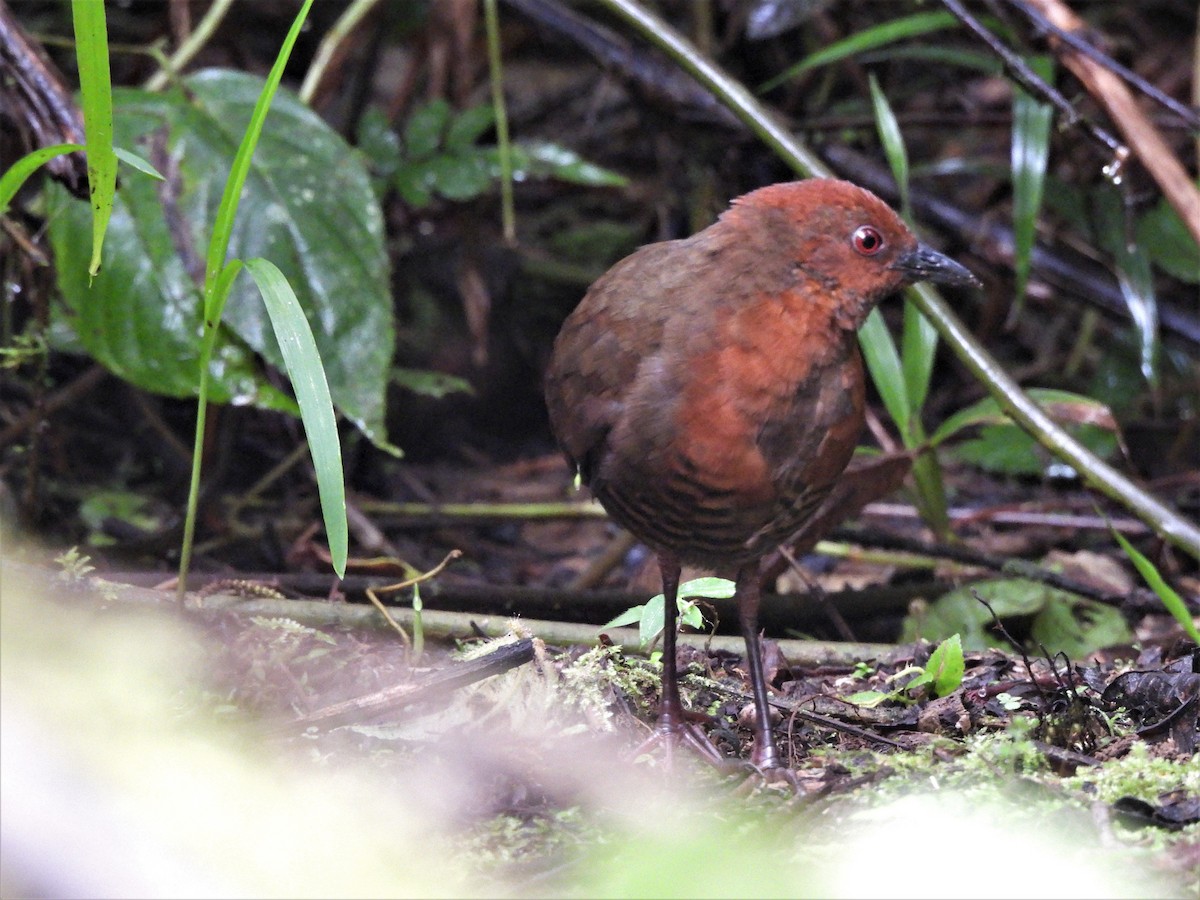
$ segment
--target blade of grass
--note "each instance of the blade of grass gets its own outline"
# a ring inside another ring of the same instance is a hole
[[[1031,267],[1031,258],[1037,218],[1041,207],[1047,167],[1053,107],[1038,101],[1018,87],[1014,90],[1011,158],[1013,193],[1015,295],[1012,315],[1019,315],[1024,299]],[[1048,57],[1037,57],[1029,60],[1030,67],[1048,83],[1053,80],[1052,63]]]
[[[225,262],[242,190],[272,99],[279,86],[284,69],[314,0],[305,0],[281,46],[278,56],[267,77],[236,155],[219,205],[206,257],[204,311],[204,336],[201,355],[192,475],[186,512],[176,596],[182,605],[186,590],[187,571],[190,561],[199,493],[200,458],[203,450],[207,412],[209,368],[216,341],[217,331],[232,281],[237,273],[236,267]]]
[[[760,86],[759,93],[764,93],[805,71],[834,62],[899,40],[957,26],[957,20],[948,12],[938,11],[918,13],[890,21],[854,34],[806,57]]]
[[[859,332],[859,342],[871,377],[889,414],[902,431],[906,431],[912,412],[899,353],[880,311],[876,308],[870,314]]]
[[[909,167],[906,149],[897,119],[873,72],[869,76],[869,85],[877,130],[900,194],[902,217],[911,224],[912,220],[909,199]]]
[[[1110,526],[1111,532],[1147,584],[1162,601],[1164,606],[1181,625],[1192,641],[1200,645],[1200,633],[1182,598],[1167,584],[1151,561],[1142,554],[1118,531]]]
[[[344,575],[348,552],[348,535],[343,471],[336,417],[323,366],[308,322],[292,288],[279,268],[266,259],[256,258],[245,262],[246,269],[254,279],[261,293],[295,393],[313,461],[333,567],[339,577]]]
[[[83,145],[71,143],[64,143],[45,147],[32,151],[19,159],[0,177],[0,216],[6,213],[13,198],[33,172],[50,160],[59,156],[85,149]]]
[[[87,165],[90,197],[93,213],[93,249],[88,271],[94,277],[100,270],[104,238],[111,215],[116,187],[117,159],[113,147],[113,114],[106,20],[103,0],[72,0],[72,10],[87,149]]]
[[[927,396],[938,343],[938,334],[935,328],[910,300],[906,299],[904,305],[904,318],[901,355],[905,385],[911,407],[918,411],[922,409]]]

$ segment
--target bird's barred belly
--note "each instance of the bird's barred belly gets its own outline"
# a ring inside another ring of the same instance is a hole
[[[743,564],[775,548],[808,521],[828,494],[829,486],[776,496],[768,502],[748,503],[733,491],[715,489],[698,480],[680,478],[677,472],[673,477],[620,483],[607,481],[593,486],[594,494],[613,519],[653,549],[671,552],[686,562],[715,568]]]

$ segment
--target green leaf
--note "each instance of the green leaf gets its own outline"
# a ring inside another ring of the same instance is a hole
[[[339,439],[335,413],[322,361],[304,312],[292,288],[279,268],[266,259],[251,259],[244,264],[261,292],[288,375],[295,392],[313,461],[333,567],[339,577],[344,576],[348,553],[348,537],[344,483]]]
[[[141,173],[160,181],[165,181],[165,177],[147,160],[140,156],[122,148],[115,148],[114,152],[117,158]]]
[[[0,178],[0,216],[7,212],[12,199],[35,170],[53,158],[83,149],[83,144],[65,143],[45,147],[33,151],[17,160]]]
[[[854,34],[849,37],[831,44],[812,54],[768,81],[759,88],[759,92],[766,92],[805,71],[901,40],[957,26],[958,22],[949,12],[937,11],[918,13],[890,21]]]
[[[987,425],[982,427],[977,437],[955,446],[950,451],[955,458],[985,470],[1012,476],[1036,476],[1042,474],[1050,459],[1047,451],[1030,435],[1018,427],[1011,425]],[[1110,457],[1116,448],[1116,438],[1108,431],[1091,425],[1070,429],[1079,441],[1095,454],[1103,458]]]
[[[1014,248],[1014,267],[1016,278],[1015,304],[1018,309],[1022,303],[1029,278],[1036,223],[1041,207],[1046,176],[1053,111],[1052,106],[1038,101],[1016,86],[1013,97],[1013,120],[1011,144],[1011,159],[1013,186]],[[1038,56],[1029,60],[1030,67],[1047,83],[1053,82],[1053,66],[1050,57]]]
[[[931,675],[935,696],[944,697],[961,687],[965,667],[961,636],[955,633],[941,643],[932,654],[926,666],[926,671]]]
[[[436,99],[413,111],[406,124],[403,137],[403,149],[405,157],[413,160],[427,158],[436,152],[442,144],[442,139],[448,125],[451,113],[451,106],[444,99]]]
[[[677,594],[677,603],[680,623],[696,629],[703,628],[703,616],[691,597],[703,597],[725,599],[732,597],[735,591],[734,583],[726,579],[705,577],[691,580],[680,585]],[[643,605],[630,608],[601,627],[605,628],[631,624],[635,622],[639,623],[639,641],[642,646],[648,646],[665,627],[665,596],[659,593]]]
[[[437,193],[450,200],[460,202],[470,200],[487,192],[491,186],[492,180],[486,161],[476,154],[455,155],[447,154],[433,157],[427,164],[426,172],[427,182]]]
[[[1200,248],[1184,224],[1182,219],[1164,197],[1157,204],[1140,218],[1137,225],[1138,242],[1147,252],[1154,263],[1173,276],[1183,281],[1194,284],[1200,283]]]
[[[906,149],[898,122],[873,72],[868,76],[876,127],[879,136],[899,191],[903,217],[907,220],[912,221],[909,200],[909,167]]]
[[[889,414],[903,433],[907,433],[909,423],[912,416],[912,409],[907,392],[904,372],[897,349],[880,311],[877,307],[869,315],[859,332],[858,337],[869,372]]]
[[[1178,622],[1194,643],[1200,644],[1200,631],[1182,598],[1165,581],[1153,563],[1140,552],[1122,535],[1109,525],[1113,535],[1147,584],[1161,600],[1164,606]]]
[[[570,183],[594,187],[623,187],[629,182],[624,176],[586,161],[575,152],[556,144],[548,142],[523,142],[512,144],[514,179],[518,181],[534,178],[553,178]],[[497,148],[486,148],[485,154],[493,178],[500,178],[500,166]]]
[[[1030,642],[1034,647],[1045,646],[1051,655],[1064,652],[1071,660],[1078,660],[1100,649],[1130,643],[1135,639],[1120,610],[1072,594],[1047,604],[1031,625]]]
[[[260,77],[210,69],[185,78],[185,90],[161,95],[132,90],[115,92],[118,143],[127,147],[145,146],[157,133],[167,156],[177,160],[177,172],[166,189],[145,178],[126,179],[117,198],[109,238],[109,260],[92,287],[73,270],[86,253],[87,207],[57,191],[50,227],[62,293],[70,311],[59,319],[70,325],[84,348],[111,371],[146,389],[178,397],[196,395],[201,318],[200,283],[204,277],[203,251],[236,148],[264,84]],[[243,211],[231,231],[228,256],[268,258],[282,270],[297,293],[326,365],[330,389],[337,407],[377,444],[384,444],[383,408],[393,346],[392,309],[382,217],[361,159],[320,118],[285,91],[278,92],[243,186]],[[213,399],[294,410],[292,400],[272,387],[253,354],[261,353],[273,366],[284,362],[255,286],[244,280],[233,286],[211,368]]]
[[[904,305],[904,320],[902,336],[902,364],[905,388],[912,410],[917,413],[922,409],[927,396],[938,343],[938,332],[911,300],[906,299]]]
[[[453,375],[436,371],[401,368],[393,368],[390,379],[393,384],[411,391],[417,395],[438,399],[456,393],[474,395],[475,391],[470,383],[464,379]]]
[[[105,10],[102,0],[75,0],[72,5],[77,60],[81,89],[81,100],[86,136],[88,177],[92,211],[92,245],[88,271],[94,277],[100,270],[104,240],[112,211],[116,186],[117,158],[114,152],[114,119]]]
[[[1101,189],[1093,198],[1095,205],[1093,223],[1099,243],[1112,255],[1119,286],[1138,335],[1142,375],[1151,386],[1157,384],[1159,351],[1158,324],[1159,318],[1156,294],[1147,251],[1140,245],[1126,240],[1126,216],[1122,200],[1114,189]]]
[[[445,144],[446,149],[452,152],[462,152],[472,148],[476,142],[495,122],[495,110],[489,103],[466,109],[454,117],[446,133]]]
[[[632,607],[617,616],[600,627],[607,628],[625,626],[637,623],[641,621],[646,605],[645,604]]]
[[[906,616],[899,642],[910,642],[919,638],[941,642],[959,633],[962,648],[970,650],[1010,646],[991,630],[992,614],[973,597],[976,592],[987,601],[1001,620],[1031,619],[1030,630],[1032,644],[1043,643],[1051,654],[1062,651],[1076,658],[1100,648],[1129,642],[1133,637],[1119,611],[1105,605],[1028,579],[1003,578],[985,581],[947,593],[925,609]]]
[[[1030,388],[1026,392],[1056,420],[1095,425],[1116,431],[1116,423],[1111,410],[1104,404],[1092,398],[1071,392],[1061,390],[1041,388]],[[961,410],[947,418],[928,440],[931,445],[936,446],[966,428],[983,425],[1010,425],[1011,421],[994,398],[989,396]]]

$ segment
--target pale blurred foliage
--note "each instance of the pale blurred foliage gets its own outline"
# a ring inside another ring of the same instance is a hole
[[[493,741],[454,743],[453,734],[396,776],[349,756],[316,764],[285,744],[213,715],[205,643],[169,609],[129,611],[57,580],[5,565],[0,571],[0,761],[0,894],[6,897],[42,896],[798,896],[1063,897],[1164,895],[1170,888],[1100,852],[1094,833],[1079,834],[1077,822],[1024,822],[1019,801],[997,806],[942,792],[848,814],[831,828],[815,815],[740,799],[683,760],[671,780],[655,768],[625,764],[614,747],[554,720],[555,680],[526,665],[487,690],[527,709],[508,716]],[[465,858],[457,838],[486,812],[472,804],[497,777],[523,778],[563,805],[578,805],[606,838],[567,857],[532,881],[516,866],[499,866],[493,878]],[[696,786],[705,786],[720,798],[698,796]]]

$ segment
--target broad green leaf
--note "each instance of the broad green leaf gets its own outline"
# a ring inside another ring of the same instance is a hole
[[[80,230],[87,227],[86,206],[59,195],[49,228],[59,262],[60,286],[70,311],[68,319],[84,349],[117,374],[144,388],[173,396],[195,396],[204,252],[233,158],[263,85],[261,78],[240,73],[210,69],[185,78],[186,92],[159,94],[130,90],[116,92],[118,144],[144,148],[161,141],[161,149],[146,155],[172,159],[175,173],[165,187],[142,178],[127,178],[117,198],[109,238],[109,259],[91,289],[72,272],[87,248]],[[241,211],[231,231],[228,256],[271,259],[295,288],[325,363],[331,392],[338,409],[377,443],[384,442],[383,405],[393,344],[391,302],[382,218],[361,159],[322,120],[285,91],[277,93],[245,181]],[[290,399],[272,388],[250,350],[281,367],[283,360],[255,286],[243,278],[233,287],[211,369],[213,400],[295,409]]]
[[[1091,600],[1067,594],[1046,604],[1045,608],[1034,618],[1030,633],[1030,647],[1045,647],[1051,655],[1062,653],[1075,662],[1100,649],[1130,643],[1135,639],[1120,610]]]
[[[691,598],[702,597],[725,599],[733,596],[735,588],[733,581],[712,577],[706,577],[691,580],[680,585],[678,590],[677,603],[680,623],[696,629],[703,628],[703,616]],[[606,628],[631,624],[635,622],[639,623],[639,641],[642,646],[648,646],[663,629],[665,624],[665,596],[659,593],[643,605],[632,607],[602,626]]]
[[[1160,198],[1159,202],[1141,217],[1137,225],[1138,244],[1144,248],[1154,263],[1173,276],[1183,281],[1194,284],[1200,283],[1200,247],[1185,226],[1182,219],[1165,198]]]
[[[1012,476],[1037,476],[1044,473],[1052,458],[1036,439],[1015,425],[984,425],[977,436],[952,447],[949,452],[958,460],[985,470]],[[1070,429],[1076,438],[1093,453],[1102,458],[1110,458],[1117,446],[1116,437],[1110,432],[1091,425]]]
[[[766,92],[805,71],[904,39],[954,27],[959,23],[949,12],[936,11],[918,13],[890,21],[856,33],[847,38],[822,48],[763,84],[758,91]]]
[[[0,216],[7,212],[12,199],[35,170],[55,157],[84,149],[83,144],[65,143],[45,147],[33,151],[17,160],[0,178]]]
[[[76,54],[81,90],[81,101],[86,135],[88,179],[92,211],[92,245],[88,270],[94,277],[101,268],[102,250],[113,206],[117,172],[117,158],[114,152],[114,118],[105,9],[102,0],[77,0],[71,4],[76,45]]]
[[[630,608],[600,627],[607,628],[618,627],[630,625],[640,622],[644,613],[646,604],[635,606]]]
[[[344,576],[348,553],[348,536],[343,472],[337,423],[323,364],[303,309],[284,275],[273,263],[264,259],[251,259],[244,264],[260,291],[298,403],[313,462],[333,567],[339,577]]]
[[[1115,419],[1111,411],[1105,404],[1086,396],[1062,390],[1041,388],[1030,388],[1026,392],[1055,419],[1078,424],[1089,424],[1115,431],[1117,427]],[[947,418],[928,440],[931,445],[936,446],[962,430],[973,426],[990,425],[1009,425],[1011,421],[994,398],[989,396],[961,410]]]
[[[961,685],[965,668],[963,651],[960,634],[955,633],[941,643],[932,654],[926,666],[926,671],[931,677],[935,696],[944,697],[956,690]]]
[[[1011,158],[1013,190],[1014,248],[1014,267],[1016,278],[1015,306],[1018,310],[1022,304],[1029,278],[1036,223],[1041,207],[1046,175],[1053,111],[1053,107],[1035,99],[1019,87],[1015,87],[1013,98],[1013,120],[1011,144]],[[1047,83],[1053,82],[1053,67],[1050,57],[1038,56],[1029,60],[1030,67]]]
[[[976,593],[987,601],[1000,619],[1031,619],[1031,642],[1042,642],[1051,654],[1063,651],[1076,658],[1097,649],[1130,641],[1133,637],[1119,611],[1105,605],[1028,579],[1002,578],[980,582],[945,594],[923,611],[906,616],[899,642],[909,642],[920,638],[941,642],[958,632],[964,650],[979,650],[988,647],[1009,647],[1008,643],[992,630],[993,616],[975,597]]]
[[[1147,584],[1161,600],[1164,606],[1178,622],[1194,643],[1200,644],[1200,631],[1197,627],[1194,619],[1180,595],[1167,584],[1153,563],[1140,552],[1122,535],[1115,529],[1111,529],[1113,535]]]
[[[869,315],[859,332],[858,337],[869,372],[889,414],[903,433],[907,431],[909,422],[912,417],[912,409],[906,388],[906,382],[903,369],[897,349],[880,311],[877,307]]]
[[[466,201],[482,195],[491,187],[492,180],[486,161],[477,154],[444,154],[433,157],[424,164],[427,173],[425,183],[429,184],[437,193],[452,201]]]

